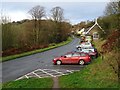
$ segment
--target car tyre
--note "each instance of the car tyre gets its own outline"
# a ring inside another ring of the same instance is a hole
[[[80,60],[79,63],[79,65],[84,65],[85,63],[85,61],[84,60]]]
[[[78,47],[77,46],[77,50],[80,50],[82,48]]]
[[[59,60],[57,60],[56,63],[57,65],[61,65],[63,63]]]

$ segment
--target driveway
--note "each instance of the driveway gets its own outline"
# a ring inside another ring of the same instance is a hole
[[[54,57],[63,55],[64,54],[67,52],[73,51],[74,50],[76,45],[79,43],[79,39],[77,38],[75,38],[72,42],[64,46],[59,47],[51,50],[40,53],[34,54],[32,55],[19,58],[9,61],[3,62],[2,65],[2,73],[3,77],[2,78],[3,82],[14,80],[28,73],[38,69],[50,69],[65,70],[79,70],[83,68],[83,66],[79,65],[53,65],[52,61]]]

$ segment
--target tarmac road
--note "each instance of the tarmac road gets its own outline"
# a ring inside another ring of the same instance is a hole
[[[79,43],[79,39],[77,38],[75,38],[72,42],[64,46],[59,47],[51,50],[40,53],[34,54],[32,55],[19,58],[9,61],[3,62],[2,65],[2,81],[5,82],[9,81],[14,80],[23,75],[25,75],[25,74],[37,69],[58,69],[73,70],[79,70],[83,68],[83,66],[79,65],[53,65],[53,62],[52,61],[54,57],[63,55],[64,54],[67,52],[73,51],[78,43]]]

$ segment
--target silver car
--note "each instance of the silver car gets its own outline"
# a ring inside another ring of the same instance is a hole
[[[84,42],[81,44],[76,46],[77,50],[78,49],[86,47],[92,47],[92,44],[89,42]]]

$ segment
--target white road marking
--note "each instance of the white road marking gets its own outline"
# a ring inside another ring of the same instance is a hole
[[[61,74],[61,75],[65,75],[65,74],[56,70],[52,70],[54,71]]]
[[[22,79],[24,76],[21,77],[15,80],[16,81]]]
[[[69,70],[65,70],[68,72],[73,73],[73,72]]]
[[[28,80],[29,77],[26,75],[25,76]]]
[[[48,73],[45,71],[41,69],[38,69],[49,75],[53,77],[55,77],[55,76],[49,73]]]
[[[62,69],[64,70],[60,69],[55,69],[57,70],[53,69],[38,69],[33,71],[29,73],[27,73],[27,74],[22,76],[15,80],[15,81],[18,80],[25,78],[29,79],[30,78],[35,76],[31,76],[34,75],[36,76],[34,77],[42,78],[49,77],[54,77],[58,76],[67,75],[76,71],[81,71],[79,70],[66,70]],[[44,73],[44,74],[43,75],[43,73]]]
[[[40,69],[37,69],[32,72],[40,71]]]
[[[33,72],[31,72],[39,78],[41,78],[39,75]]]

